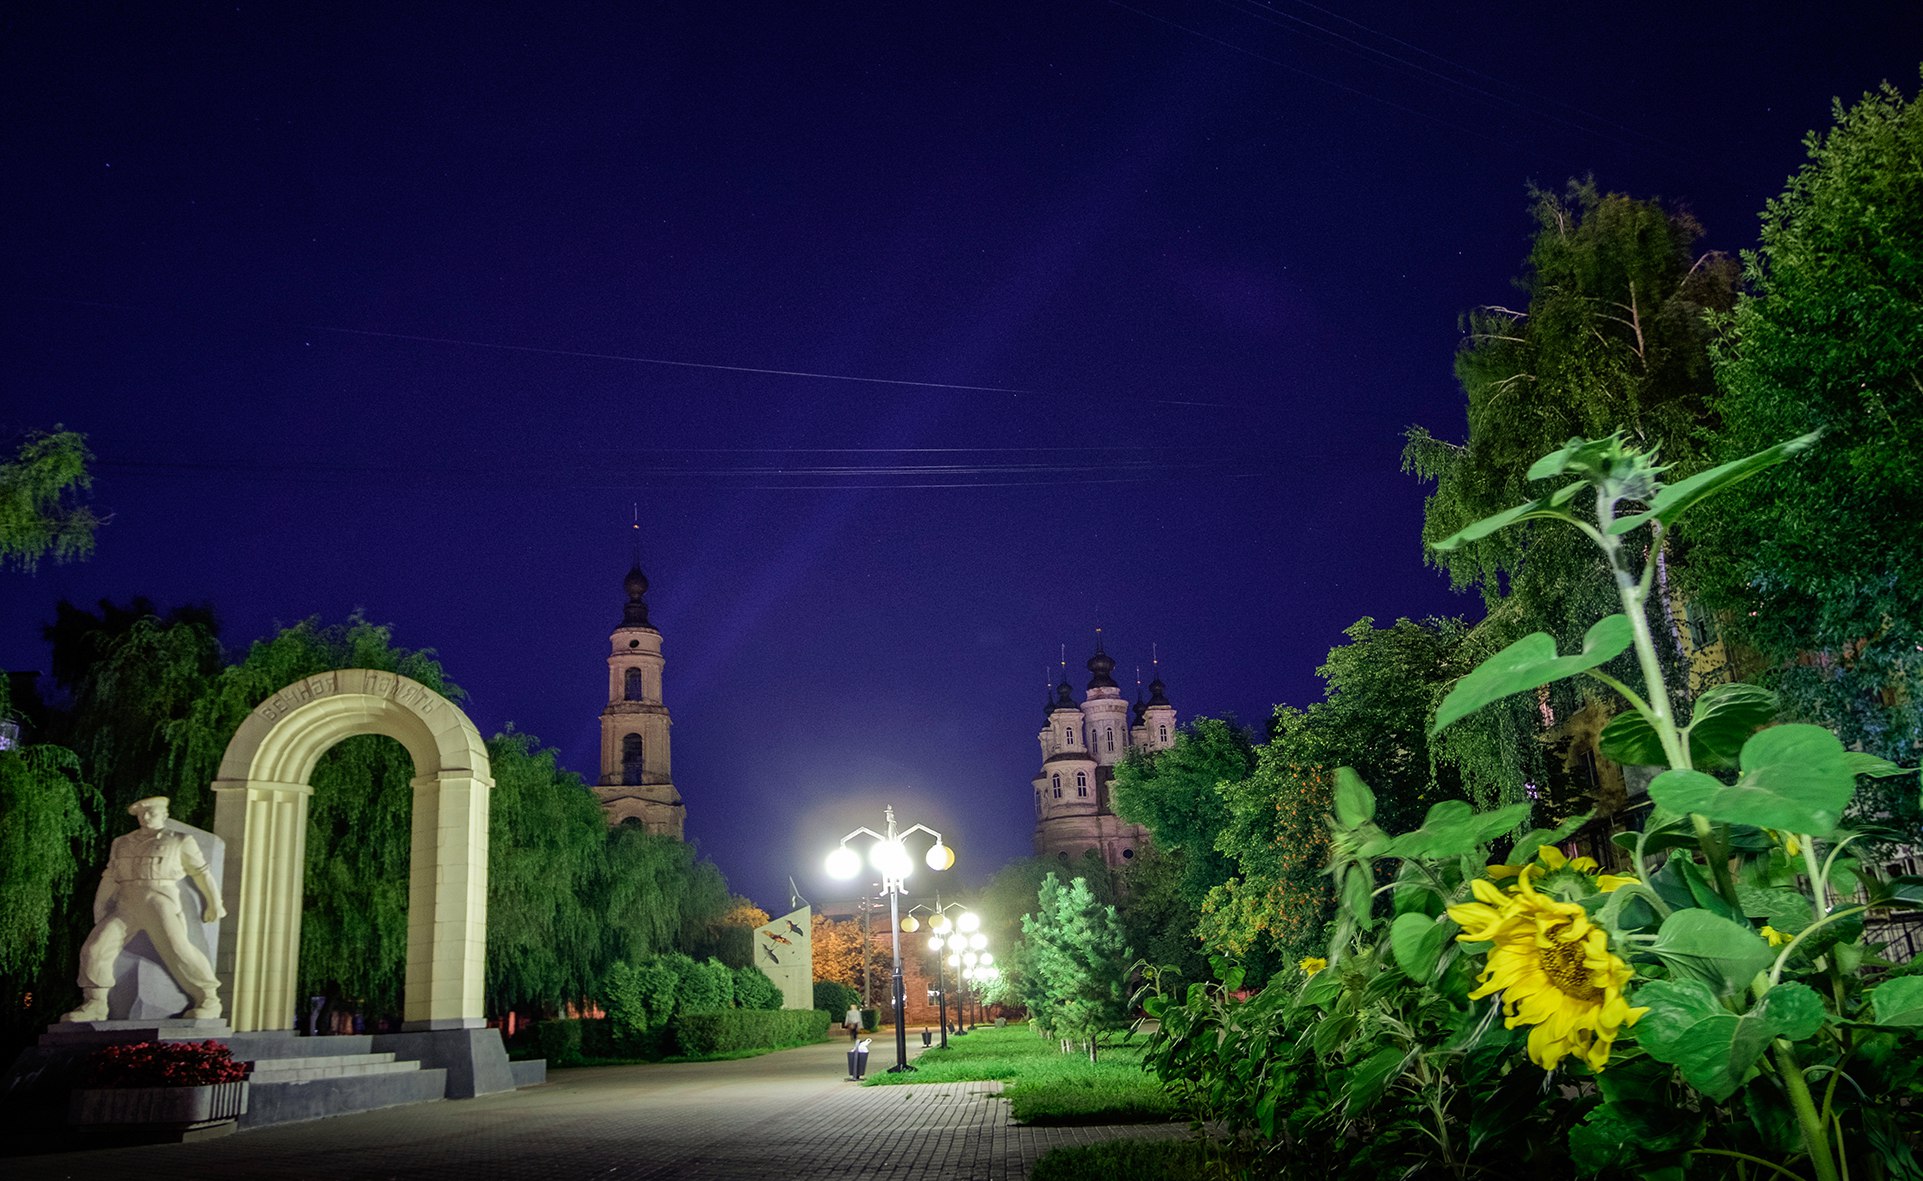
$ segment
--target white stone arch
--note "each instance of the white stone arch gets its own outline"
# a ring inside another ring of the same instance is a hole
[[[217,965],[233,1027],[239,1032],[294,1028],[310,774],[324,751],[350,736],[380,733],[403,744],[414,764],[407,951],[403,1007],[405,1030],[476,1028],[483,1025],[489,797],[493,784],[484,743],[462,710],[429,688],[404,676],[375,670],[345,669],[309,676],[282,689],[251,711],[227,747],[215,781],[215,833],[225,841],[225,888],[230,913],[222,922]]]

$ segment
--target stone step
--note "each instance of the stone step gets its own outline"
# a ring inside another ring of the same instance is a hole
[[[383,1073],[318,1078],[304,1082],[253,1082],[250,1087],[248,1112],[240,1117],[238,1125],[241,1129],[296,1122],[414,1103],[444,1100],[447,1085],[445,1068],[423,1069],[416,1061],[402,1064],[410,1068]]]
[[[390,1063],[397,1059],[394,1053],[363,1052],[348,1054],[305,1055],[263,1055],[247,1059],[254,1063],[256,1073],[265,1070],[286,1070],[312,1066],[345,1066]]]
[[[422,1066],[418,1061],[394,1061],[391,1055],[385,1055],[386,1061],[340,1063],[324,1060],[308,1065],[289,1065],[272,1060],[257,1063],[249,1079],[258,1084],[302,1084],[318,1080],[419,1072]]]

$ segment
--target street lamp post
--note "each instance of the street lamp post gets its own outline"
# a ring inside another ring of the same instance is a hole
[[[936,956],[938,1010],[941,1026],[941,1048],[948,1048],[948,1000],[941,953],[946,946],[963,946],[979,928],[979,917],[958,902],[942,905],[938,891],[934,907],[917,904],[901,924],[903,930],[912,934],[920,927],[914,912],[932,911],[928,924],[931,934],[929,948]],[[963,909],[962,913],[951,921],[946,912],[955,909]],[[957,1007],[957,1034],[964,1032],[960,1029],[961,1009]]]
[[[914,1070],[906,1061],[905,999],[900,942],[901,927],[898,899],[914,866],[902,839],[916,832],[924,832],[935,839],[923,858],[933,871],[947,870],[954,862],[953,850],[944,844],[940,833],[919,823],[898,832],[892,806],[885,808],[885,834],[861,826],[842,837],[839,846],[827,857],[827,869],[831,876],[847,880],[861,871],[861,856],[848,846],[849,841],[861,835],[875,839],[868,856],[869,863],[882,877],[881,889],[889,897],[893,956],[892,993],[896,1033],[897,1060],[890,1073]]]

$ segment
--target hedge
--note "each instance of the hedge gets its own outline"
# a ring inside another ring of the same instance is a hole
[[[576,1020],[557,1019],[540,1021],[534,1025],[534,1039],[541,1055],[552,1065],[569,1065],[579,1063],[582,1059],[583,1030],[581,1022]]]
[[[831,1018],[827,1012],[819,1010],[764,1010],[731,1009],[711,1012],[682,1014],[674,1021],[673,1032],[680,1054],[693,1057],[743,1050],[780,1048],[819,1042],[825,1037]]]

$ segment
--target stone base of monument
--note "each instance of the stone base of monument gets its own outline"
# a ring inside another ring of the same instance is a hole
[[[76,1084],[87,1055],[99,1046],[117,1042],[218,1040],[228,1045],[237,1059],[252,1063],[247,1111],[237,1119],[240,1130],[421,1102],[498,1093],[545,1082],[545,1062],[509,1063],[497,1029],[468,1028],[386,1034],[306,1037],[290,1032],[233,1033],[223,1022],[174,1021],[116,1021],[61,1023],[50,1027],[37,1045],[21,1052],[0,1093],[12,1116],[25,1104],[43,1109],[56,1121]],[[83,1130],[91,1143],[97,1128]]]
[[[73,1091],[69,1105],[68,1122],[100,1138],[135,1140],[144,1142],[197,1140],[232,1133],[238,1119],[248,1112],[250,1083],[241,1081],[198,1086],[85,1089]]]

